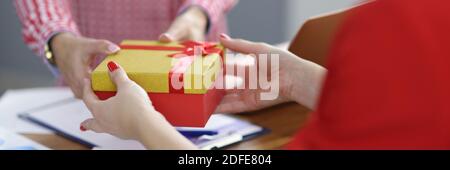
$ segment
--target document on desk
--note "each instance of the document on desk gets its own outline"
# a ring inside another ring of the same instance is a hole
[[[44,134],[53,133],[47,129],[28,122],[18,118],[18,113],[26,112],[31,111],[40,107],[48,105],[52,105],[65,99],[73,99],[73,94],[69,88],[59,87],[49,87],[45,88],[37,88],[14,90],[9,90],[4,93],[0,99],[0,126],[17,133],[33,133]]]
[[[20,114],[21,117],[39,125],[55,132],[59,135],[80,143],[86,146],[91,148],[95,147],[116,148],[134,150],[145,149],[139,142],[131,140],[123,140],[111,135],[103,133],[97,133],[90,131],[82,132],[79,128],[81,122],[87,119],[92,117],[89,111],[81,100],[74,99],[66,102],[55,106],[50,106],[46,108],[42,108],[31,112]]]
[[[0,128],[0,150],[48,150],[50,149],[46,147],[29,139],[25,137],[8,130],[3,128]]]
[[[19,114],[22,118],[51,130],[62,136],[85,145],[92,148],[99,149],[119,150],[120,149],[135,150],[144,149],[143,145],[136,141],[130,140],[123,140],[107,134],[100,134],[89,131],[85,132],[80,132],[79,127],[80,123],[85,120],[92,117],[89,111],[85,106],[83,102],[79,100],[73,100],[54,106],[43,108],[26,113]],[[196,128],[176,127],[180,130],[196,130],[200,129],[207,130],[214,130],[219,133],[216,135],[204,135],[196,137],[187,137],[201,149],[218,149],[265,133],[267,130],[262,127],[252,124],[252,123],[228,116],[217,114],[211,117],[205,128]]]
[[[193,130],[214,130],[219,133],[216,135],[206,135],[198,137],[188,137],[193,143],[201,149],[208,150],[215,149],[219,149],[241,141],[248,140],[252,138],[263,134],[269,131],[262,127],[240,119],[230,116],[222,114],[213,114],[204,128],[197,128],[177,127],[177,129],[186,131]]]

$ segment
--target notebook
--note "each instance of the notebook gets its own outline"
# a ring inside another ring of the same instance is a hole
[[[52,104],[19,114],[19,117],[33,123],[53,131],[59,135],[84,145],[88,147],[97,149],[120,150],[124,149],[129,150],[136,150],[145,149],[143,145],[136,141],[132,140],[123,140],[108,134],[101,134],[89,131],[85,132],[80,132],[79,127],[80,123],[85,120],[92,117],[89,111],[85,106],[83,102],[74,98],[73,100],[57,101],[53,106]],[[260,126],[227,115],[219,114],[214,114],[203,129],[216,130],[219,134],[211,136],[205,135],[189,139],[201,149],[219,149],[244,140],[248,140],[254,137],[267,133],[268,130]],[[189,130],[190,129],[199,129],[197,128],[177,127],[177,129]]]

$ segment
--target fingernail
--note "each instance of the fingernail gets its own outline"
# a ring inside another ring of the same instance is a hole
[[[230,38],[227,34],[223,33],[219,35],[221,36],[220,37],[224,39],[230,39]]]
[[[110,63],[109,61],[107,65],[109,70],[111,72],[112,72],[118,69],[119,67],[114,61],[110,61]]]
[[[80,130],[84,132],[84,131],[88,130],[81,125],[80,126]]]
[[[118,52],[120,49],[121,48],[116,45],[115,45],[112,44],[108,46],[108,50],[113,53]]]

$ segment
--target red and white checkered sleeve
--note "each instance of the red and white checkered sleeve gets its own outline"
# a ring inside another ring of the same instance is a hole
[[[38,56],[44,56],[45,46],[49,40],[52,36],[58,33],[65,32],[69,32],[79,36],[79,32],[77,26],[73,20],[71,15],[70,8],[67,0],[14,0],[14,5],[16,9],[17,14],[22,24],[22,33],[24,41]]]
[[[227,12],[233,8],[238,1],[239,0],[186,0],[180,9],[180,13],[181,12],[185,10],[189,7],[194,5],[202,8],[208,16],[210,26],[215,24],[219,22],[219,21]]]

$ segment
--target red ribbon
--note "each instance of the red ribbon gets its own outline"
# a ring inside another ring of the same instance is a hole
[[[184,88],[183,75],[187,68],[191,65],[195,58],[195,49],[197,48],[201,53],[203,57],[212,54],[217,53],[223,56],[223,52],[222,49],[218,48],[216,43],[205,42],[189,41],[185,41],[180,44],[185,47],[173,47],[153,45],[120,45],[121,49],[136,50],[152,50],[175,51],[181,51],[181,52],[167,55],[170,57],[178,57],[179,61],[172,67],[169,73],[169,93],[184,93]],[[183,86],[179,89],[174,88],[172,85],[172,76],[177,76],[179,80],[178,80]]]
[[[169,57],[174,57],[179,54],[184,54],[188,56],[194,56],[195,50],[195,48],[200,49],[201,51],[202,56],[206,56],[210,54],[216,53],[220,53],[223,51],[219,48],[217,48],[217,43],[205,42],[189,41],[185,41],[180,44],[184,46],[185,47],[171,47],[167,46],[149,45],[120,45],[121,49],[138,50],[152,50],[173,51],[182,51],[179,53],[170,54]]]
[[[195,54],[195,50],[196,48],[200,50],[199,52],[201,52],[202,56],[206,56],[210,54],[216,53],[220,53],[223,51],[220,49],[215,47],[218,45],[214,43],[205,42],[187,41],[184,42],[180,44],[184,46],[184,47],[183,51],[180,53],[171,54],[168,56],[173,57],[177,55],[184,54],[188,56],[194,56]]]

